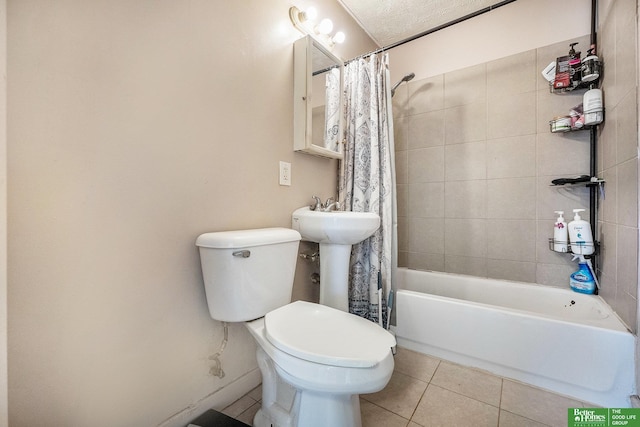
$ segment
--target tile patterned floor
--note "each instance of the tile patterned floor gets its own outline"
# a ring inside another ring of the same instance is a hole
[[[441,360],[399,347],[396,355],[394,373],[387,387],[378,393],[361,395],[361,406],[363,427],[428,427],[436,426],[457,427],[542,427],[546,426],[563,427],[567,426],[567,407],[592,407],[592,405],[482,371]],[[228,415],[251,425],[253,417],[260,406],[261,390],[259,386],[222,411]]]

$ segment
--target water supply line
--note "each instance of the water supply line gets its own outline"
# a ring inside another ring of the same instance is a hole
[[[220,347],[218,351],[213,355],[208,358],[214,362],[214,366],[211,367],[209,371],[210,375],[216,376],[222,379],[226,375],[222,367],[222,363],[219,357],[221,356],[226,347],[228,340],[228,322],[222,322],[224,330],[224,337]]]

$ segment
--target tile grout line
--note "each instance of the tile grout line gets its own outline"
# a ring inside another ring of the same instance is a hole
[[[412,420],[421,402],[424,397],[429,386],[430,386],[433,379],[442,362],[442,359],[439,359],[438,362],[429,379],[426,383],[427,383],[427,385],[421,395],[409,419],[409,423],[413,422],[418,425],[418,423]]]
[[[501,377],[500,397],[499,399],[498,408],[498,414],[497,427],[501,426],[500,425],[500,421],[502,410],[502,402],[504,386],[504,378]]]

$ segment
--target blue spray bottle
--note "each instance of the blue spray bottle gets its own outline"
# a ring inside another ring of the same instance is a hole
[[[573,261],[579,258],[579,269],[570,276],[570,287],[576,292],[588,294],[593,294],[596,288],[597,282],[590,260],[585,259],[583,255],[574,255]]]

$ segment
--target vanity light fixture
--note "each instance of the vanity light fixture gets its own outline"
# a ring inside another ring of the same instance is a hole
[[[335,33],[335,34],[331,39],[334,44],[341,44],[345,41],[346,37],[344,33],[341,31],[339,31]]]
[[[310,7],[304,11],[300,10],[295,7],[290,7],[290,18],[296,27],[299,25],[304,23],[308,21],[313,22],[317,17],[317,11],[314,7]]]
[[[292,6],[289,11],[290,19],[295,27],[304,34],[309,34],[329,48],[333,48],[336,43],[343,43],[346,37],[344,33],[339,31],[332,36],[330,35],[333,30],[333,22],[327,18],[322,19],[319,23],[315,23],[317,16],[316,8],[310,7],[305,10],[301,10],[294,6]]]
[[[317,34],[329,35],[333,29],[333,23],[330,19],[326,18],[325,17],[314,29]]]

